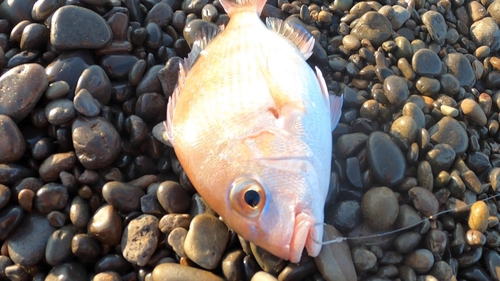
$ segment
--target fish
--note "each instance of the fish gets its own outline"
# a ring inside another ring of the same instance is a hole
[[[219,0],[230,19],[225,28],[203,28],[197,34],[189,55],[180,62],[177,85],[173,93],[168,100],[166,118],[164,122],[166,136],[186,174],[198,193],[232,230],[242,237],[278,257],[295,263],[299,262],[305,249],[308,255],[314,257],[318,255],[322,247],[324,208],[329,186],[332,155],[332,131],[339,122],[343,100],[342,96],[330,95],[320,69],[313,70],[306,60],[311,56],[315,41],[309,32],[300,26],[274,18],[266,18],[266,24],[259,18],[267,0]]]

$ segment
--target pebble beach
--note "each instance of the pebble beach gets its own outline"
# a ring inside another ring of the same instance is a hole
[[[331,95],[344,95],[342,118],[335,131],[331,179],[326,207],[324,241],[338,239],[324,246],[318,257],[303,256],[299,264],[289,263],[242,239],[223,222],[194,189],[171,147],[165,144],[163,125],[167,103],[176,86],[180,60],[188,55],[196,35],[204,26],[223,26],[230,20],[217,0],[0,0],[0,280],[23,281],[88,281],[245,280],[250,281],[321,280],[500,280],[500,202],[498,196],[500,187],[500,0],[390,0],[382,1],[324,0],[268,0],[260,17],[275,17],[308,30],[316,39],[309,65],[321,68]]]

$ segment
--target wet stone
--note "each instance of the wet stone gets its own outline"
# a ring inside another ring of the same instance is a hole
[[[61,263],[68,258],[71,254],[71,242],[73,238],[76,233],[76,229],[71,225],[67,225],[55,231],[48,239],[46,248],[45,253],[45,259],[47,263],[53,266]]]
[[[441,45],[445,43],[446,34],[447,32],[447,28],[445,20],[443,16],[439,13],[435,11],[426,11],[422,16],[422,21],[427,29],[429,34],[436,44]]]
[[[74,226],[78,228],[83,229],[86,227],[88,222],[89,222],[91,215],[89,206],[85,199],[79,196],[75,196],[72,200],[70,207],[70,211],[69,213],[70,219]]]
[[[104,70],[109,78],[118,80],[123,79],[127,79],[130,70],[138,60],[138,58],[130,54],[110,54],[112,55],[107,55],[103,57],[101,61],[101,65]]]
[[[465,129],[461,126],[459,122],[454,119],[450,117],[445,116],[437,123],[428,130],[431,138],[431,142],[436,143],[444,143],[450,145],[455,151],[455,153],[459,154],[465,152],[468,146],[469,141]]]
[[[408,86],[405,80],[400,77],[395,75],[391,75],[385,79],[383,84],[384,86],[384,92],[388,100],[392,104],[397,105],[401,105],[408,99],[409,95],[409,91]]]
[[[389,186],[393,186],[403,179],[406,167],[406,163],[404,155],[395,143],[390,138],[387,134],[380,132],[374,132],[369,137],[366,143],[368,162],[370,168],[376,180],[381,184]]]
[[[158,228],[158,219],[151,215],[142,215],[137,218],[132,220],[126,227],[123,233],[121,245],[123,252],[123,256],[130,262],[139,266],[145,266],[154,253],[156,249],[160,232]]]
[[[47,87],[48,85],[48,79],[43,68],[37,64],[24,64],[9,70],[0,77],[0,113],[9,116],[14,122],[18,123],[26,117],[33,109]]]
[[[381,14],[373,11],[371,11],[364,14],[359,20],[354,28],[352,29],[351,34],[356,37],[360,40],[364,39],[368,39],[372,44],[376,46],[380,46],[385,40],[389,39],[391,34],[392,28],[391,24],[387,18]]]
[[[43,259],[48,238],[55,230],[49,223],[46,218],[36,213],[26,215],[20,224],[12,234],[6,241],[8,248],[9,255],[13,262],[25,266],[36,265]]]
[[[18,202],[22,209],[28,212],[31,212],[33,208],[35,193],[35,192],[29,189],[22,189],[18,194]]]
[[[82,89],[86,89],[100,104],[105,105],[110,101],[111,95],[112,84],[103,68],[97,65],[91,65],[81,73],[76,85],[75,92],[76,93],[80,92]]]
[[[144,193],[141,189],[132,185],[125,183],[116,181],[112,181],[105,184],[102,189],[102,194],[104,199],[108,203],[114,207],[119,211],[128,212],[135,210],[139,210],[140,206],[140,200]]]
[[[204,215],[198,215],[192,219],[189,230],[184,243],[184,250],[189,259],[204,268],[209,269],[214,269],[218,264],[224,252],[229,237],[229,233],[226,225],[214,216],[202,214]]]
[[[192,267],[184,266],[179,264],[173,263],[163,263],[158,265],[153,269],[152,274],[152,279],[155,281],[180,280],[190,280],[194,278],[201,280],[212,281],[223,281],[224,279],[216,275],[211,272],[205,270]]]
[[[277,275],[286,265],[286,261],[279,258],[273,255],[267,251],[259,247],[252,243],[250,243],[250,248],[253,255],[258,264],[264,271],[273,275]]]
[[[111,245],[111,246],[119,244],[121,240],[122,236],[122,220],[117,211],[110,205],[104,205],[97,210],[91,219],[88,225],[88,231],[91,236],[104,244]]]
[[[102,168],[112,163],[120,153],[120,136],[114,127],[106,120],[100,117],[87,118],[79,115],[72,123],[72,139],[76,154],[80,163],[87,169],[97,169]]]
[[[40,166],[39,171],[40,176],[43,181],[48,182],[53,181],[59,178],[60,172],[70,170],[74,165],[76,161],[76,157],[74,152],[67,152],[61,153],[53,154],[44,160]]]
[[[425,188],[416,186],[416,187],[411,188],[408,192],[409,197],[411,198],[416,209],[421,212],[424,216],[428,217],[437,214],[439,207],[439,203],[435,196],[432,192]]]
[[[72,262],[70,263],[66,263],[58,265],[52,268],[45,279],[45,281],[88,281],[88,275],[83,264],[76,262]]]
[[[0,130],[2,133],[0,136],[0,142],[2,145],[0,149],[0,163],[5,163],[14,162],[20,159],[23,155],[26,147],[24,138],[20,131],[18,127],[10,117],[6,115],[0,115]]]
[[[184,213],[188,211],[190,207],[189,200],[190,197],[185,188],[182,187],[179,183],[171,181],[165,181],[160,184],[157,191],[157,197],[159,202],[164,209],[169,213]]]
[[[75,87],[80,76],[84,70],[94,63],[92,58],[89,52],[82,50],[70,52],[68,51],[64,52],[48,65],[45,70],[50,82],[65,81],[69,85],[70,89],[67,97],[72,98],[74,94]]]
[[[453,163],[455,159],[456,153],[450,145],[444,143],[440,143],[436,145],[431,149],[427,153],[425,159],[428,161],[432,168],[432,172],[437,175],[440,171],[446,171],[450,168]]]
[[[88,260],[97,258],[101,252],[101,246],[98,241],[87,234],[77,234],[72,237],[71,243],[71,250],[72,254],[79,258],[83,260]]]
[[[52,15],[51,24],[50,41],[53,46],[59,49],[98,49],[106,46],[111,42],[112,36],[111,29],[105,20],[96,13],[91,10],[81,7],[70,5],[59,9]],[[77,21],[74,19],[76,18],[80,19]],[[87,24],[80,24],[84,22]]]
[[[394,141],[404,150],[408,150],[410,146],[415,140],[417,135],[418,127],[416,123],[413,118],[406,116],[401,116],[394,121],[389,132],[389,134]]]
[[[54,125],[61,125],[66,123],[72,120],[76,114],[76,112],[72,101],[65,99],[57,99],[59,100],[54,100],[47,104],[45,108],[45,114],[49,122]]]
[[[0,211],[0,239],[4,240],[8,238],[10,234],[14,231],[21,222],[24,216],[24,212],[20,207],[16,206],[10,206],[5,208]]]
[[[461,86],[472,86],[476,81],[475,75],[470,62],[465,56],[459,53],[451,53],[444,57],[443,61],[447,68],[449,73],[453,74],[459,81]]]
[[[386,230],[390,228],[396,220],[398,215],[399,207],[397,199],[392,190],[386,187],[377,187],[371,189],[364,194],[361,204],[361,210],[366,221],[374,230]]]
[[[464,99],[461,103],[460,105],[461,109],[464,114],[464,115],[477,124],[481,126],[482,126],[486,125],[487,119],[485,113],[482,109],[477,102],[471,99]]]
[[[315,259],[316,264],[321,274],[325,280],[330,281],[335,280],[335,278],[342,278],[345,280],[356,280],[356,273],[348,244],[344,241],[339,243],[334,243],[323,246],[319,254]],[[330,225],[324,225],[323,241],[332,240],[343,235],[334,227]]]
[[[432,51],[428,49],[419,49],[413,56],[412,61],[412,65],[413,69],[417,74],[424,75],[439,75],[441,72],[441,61],[438,55]]]

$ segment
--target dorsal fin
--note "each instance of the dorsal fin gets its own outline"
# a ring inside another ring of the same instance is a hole
[[[196,60],[200,54],[210,43],[223,29],[222,29],[211,24],[208,24],[201,27],[200,31],[196,33],[195,40],[191,48],[191,52],[188,54],[187,58],[184,59],[184,63],[188,71]]]
[[[269,29],[274,31],[280,34],[288,39],[295,44],[300,51],[303,55],[306,60],[312,55],[312,51],[314,46],[315,39],[308,31],[304,29],[299,25],[291,23],[286,22],[282,20],[276,18],[268,17],[266,20],[266,25]]]

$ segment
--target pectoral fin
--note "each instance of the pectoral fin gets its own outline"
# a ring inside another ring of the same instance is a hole
[[[315,67],[317,77],[325,102],[330,110],[331,128],[332,132],[336,127],[341,117],[342,112],[343,100],[343,96],[334,96],[329,94],[324,78],[321,71],[318,67]]]
[[[276,18],[268,17],[266,20],[266,25],[269,29],[274,31],[280,34],[288,39],[297,46],[297,47],[303,55],[305,60],[306,60],[311,56],[314,45],[315,40],[313,36],[306,30],[300,26],[295,24],[292,24]]]

